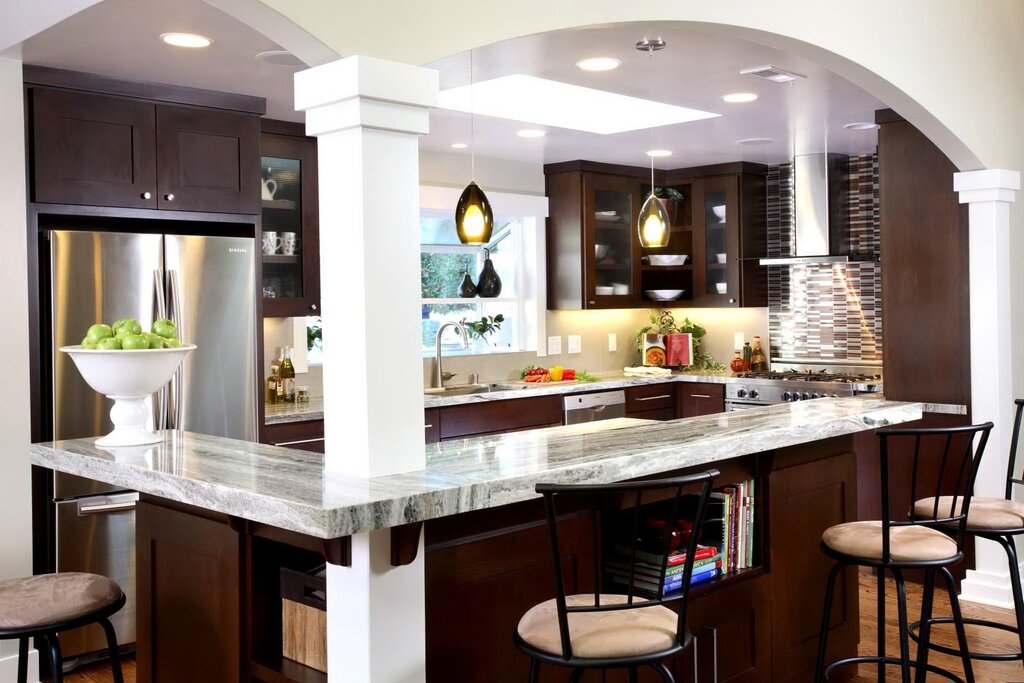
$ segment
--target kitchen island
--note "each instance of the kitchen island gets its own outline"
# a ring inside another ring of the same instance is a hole
[[[310,681],[326,679],[281,657],[281,604],[277,589],[281,567],[311,569],[319,560],[345,566],[347,536],[369,530],[391,528],[393,565],[413,561],[421,532],[424,536],[428,681],[525,681],[526,660],[512,646],[510,633],[521,612],[552,594],[550,561],[542,513],[533,489],[537,482],[609,482],[715,468],[721,470],[720,485],[753,479],[758,493],[752,567],[705,584],[696,592],[690,628],[717,634],[700,642],[697,663],[718,668],[718,681],[809,679],[827,563],[816,547],[823,528],[856,517],[856,478],[852,434],[921,418],[921,405],[866,398],[830,399],[665,422],[623,420],[457,440],[427,446],[425,470],[364,480],[324,471],[322,455],[194,434],[169,434],[163,444],[113,454],[96,448],[91,439],[32,445],[34,464],[138,490],[144,495],[139,510],[139,681],[176,680],[173,675],[207,666],[221,678],[208,680]],[[856,580],[852,572],[841,593],[830,645],[838,655],[852,653],[858,638]],[[588,549],[580,518],[566,517],[563,538],[583,558]],[[573,591],[590,588],[583,568],[570,579]],[[673,664],[681,680],[690,680],[690,663],[683,657]],[[172,628],[183,645],[160,648]],[[217,628],[197,628],[206,615]],[[192,579],[199,572],[211,585]]]

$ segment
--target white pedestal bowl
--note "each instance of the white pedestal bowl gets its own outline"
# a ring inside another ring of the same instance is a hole
[[[109,415],[115,427],[111,433],[97,440],[96,445],[102,447],[135,446],[158,443],[163,436],[147,428],[147,423],[150,413],[145,404],[147,398],[167,384],[187,354],[195,349],[196,345],[184,345],[179,348],[144,350],[91,350],[75,345],[59,349],[71,357],[86,382],[96,391],[115,401]]]

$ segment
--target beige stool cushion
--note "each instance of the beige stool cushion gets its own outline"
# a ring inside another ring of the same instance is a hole
[[[1015,529],[1024,528],[1024,504],[999,498],[972,497],[968,516],[967,527],[980,530],[993,529]],[[959,515],[962,505],[962,498],[957,499],[956,512],[951,514],[952,496],[939,496],[939,517]],[[915,502],[914,514],[919,517],[932,517],[934,510],[934,498],[926,498]]]
[[[908,562],[941,560],[954,557],[957,552],[956,544],[950,537],[938,530],[919,525],[890,527],[890,556],[893,561]],[[855,557],[873,560],[882,560],[882,521],[863,521],[840,524],[829,528],[822,534],[822,540],[830,549]]]
[[[568,617],[572,652],[575,657],[589,658],[628,657],[644,655],[667,650],[676,644],[677,614],[671,610],[660,605],[634,609],[587,613],[570,613]],[[525,642],[542,651],[558,656],[563,656],[558,620],[556,600],[552,599],[531,608],[518,623],[518,633]],[[593,594],[566,596],[567,606],[590,606],[594,604]],[[628,601],[626,595],[601,595],[601,604],[622,604]],[[634,602],[644,602],[639,598],[634,597]]]
[[[74,619],[111,605],[123,594],[117,583],[105,577],[93,574],[68,572],[19,578],[0,581],[0,629],[27,629],[40,628]]]

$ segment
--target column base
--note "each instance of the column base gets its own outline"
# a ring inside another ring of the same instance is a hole
[[[996,573],[973,570],[967,570],[966,577],[961,583],[960,600],[1002,608],[1015,609],[1008,570]],[[1018,573],[1022,568],[1018,566]]]

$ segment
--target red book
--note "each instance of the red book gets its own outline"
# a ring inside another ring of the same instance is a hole
[[[715,555],[719,551],[714,547],[702,547],[697,549],[694,559],[695,561],[709,558]],[[685,563],[687,553],[681,551],[681,553],[670,555],[667,562],[668,566],[677,566]]]

